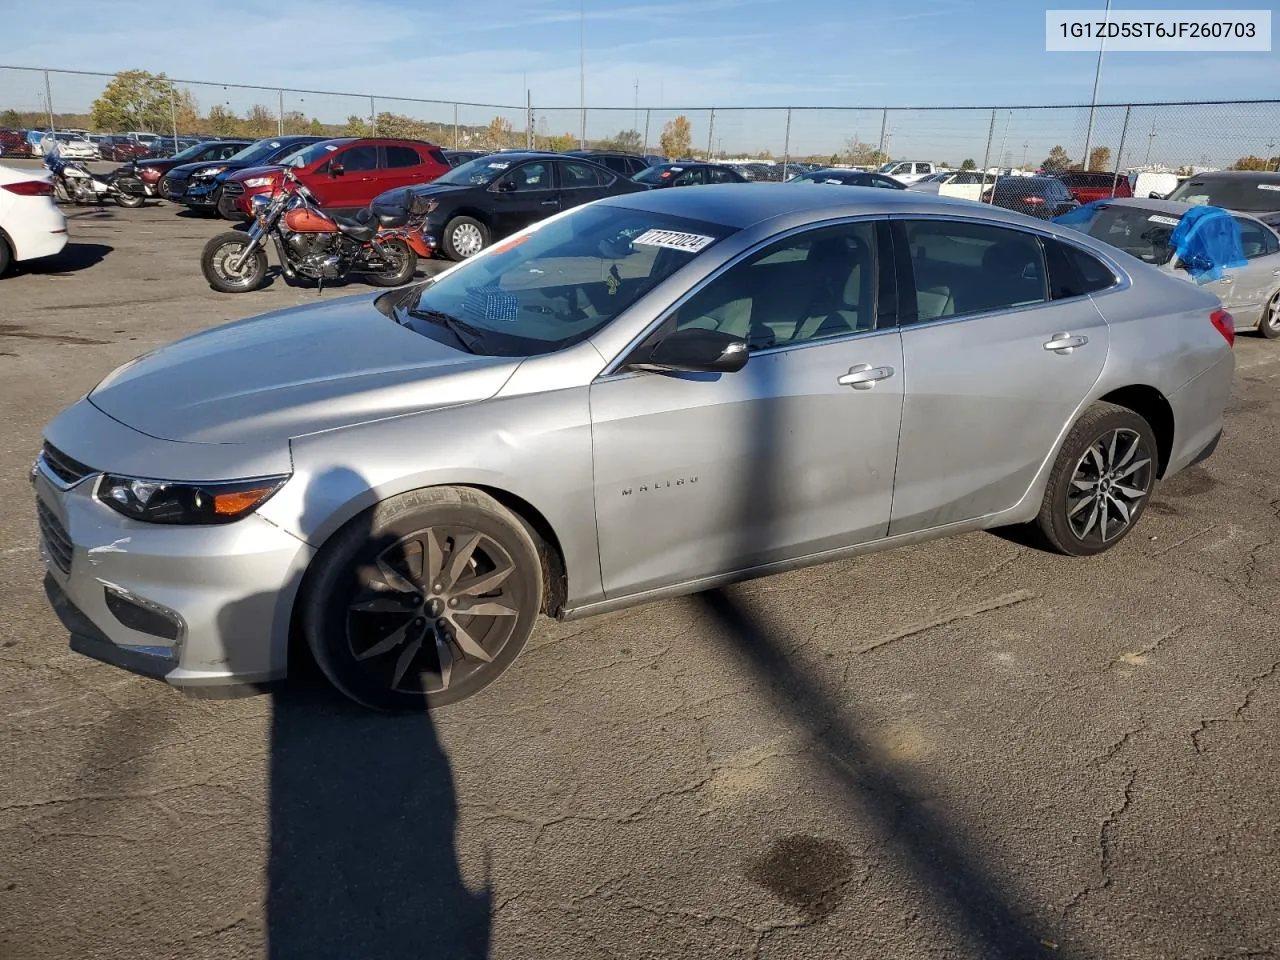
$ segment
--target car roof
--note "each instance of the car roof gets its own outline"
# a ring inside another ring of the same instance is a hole
[[[798,190],[784,183],[735,183],[690,187],[674,190],[654,190],[603,199],[600,204],[630,208],[655,213],[703,220],[741,229],[782,215],[798,215],[811,222],[863,214],[920,213],[954,214],[959,213],[1017,225],[1027,225],[1028,218],[988,205],[957,198],[941,197],[903,190],[887,190],[877,187],[856,187],[819,184],[812,189]]]
[[[1096,203],[1100,206],[1104,204],[1126,207],[1131,207],[1155,213],[1181,217],[1194,207],[1181,201],[1158,199],[1147,199],[1126,197],[1104,198]],[[1234,216],[1254,220],[1258,219],[1257,215],[1238,211],[1228,210]]]
[[[1237,180],[1271,182],[1280,182],[1280,171],[1265,172],[1261,171],[1214,171],[1192,175],[1184,179],[1189,181],[1222,180]]]

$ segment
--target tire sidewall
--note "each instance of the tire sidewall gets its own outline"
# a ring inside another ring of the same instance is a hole
[[[1259,325],[1259,331],[1266,339],[1275,339],[1280,338],[1280,294],[1276,294],[1265,306],[1263,316]]]
[[[393,287],[404,285],[412,279],[417,269],[417,255],[403,239],[393,239],[383,243],[384,248],[394,246],[400,249],[402,260],[402,268],[393,274],[387,272],[370,274],[369,281],[377,285]]]
[[[384,712],[415,712],[442,707],[474,695],[497,680],[517,658],[532,631],[541,606],[542,571],[536,546],[522,523],[492,500],[464,491],[443,488],[406,493],[359,515],[329,540],[315,559],[305,585],[302,612],[303,631],[312,654],[327,678],[343,693],[364,706]],[[463,525],[498,540],[514,560],[523,602],[511,638],[488,667],[437,695],[409,694],[392,690],[356,661],[349,648],[346,633],[347,609],[360,585],[360,567],[368,567],[376,555],[404,537],[429,526]]]
[[[242,246],[247,245],[247,238],[245,234],[237,232],[227,232],[211,238],[206,244],[201,257],[201,267],[205,278],[212,288],[222,293],[238,293],[249,292],[260,288],[265,279],[267,267],[267,256],[261,246],[256,247],[253,254],[251,281],[244,285],[229,285],[213,270],[213,255],[223,245],[233,242],[239,242]]]
[[[443,244],[446,255],[452,260],[458,262],[470,258],[462,256],[457,250],[453,241],[454,233],[458,226],[465,224],[471,224],[477,227],[480,231],[483,243],[481,250],[485,249],[491,242],[491,237],[488,227],[482,222],[472,217],[464,216],[458,216],[449,221],[445,228],[443,235]]]
[[[116,203],[123,208],[132,209],[137,209],[142,207],[145,203],[145,198],[129,195],[118,194],[116,198]]]
[[[1066,552],[1074,556],[1092,556],[1113,548],[1127,537],[1140,521],[1155,489],[1158,460],[1158,447],[1154,432],[1145,419],[1130,410],[1121,408],[1110,411],[1099,417],[1090,419],[1087,429],[1079,429],[1083,423],[1072,429],[1059,455],[1066,469],[1055,470],[1050,495],[1051,520],[1054,537]],[[1120,535],[1104,543],[1080,540],[1074,532],[1066,515],[1070,488],[1076,465],[1090,446],[1116,429],[1130,429],[1142,436],[1144,446],[1152,460],[1151,478],[1146,494],[1131,513],[1130,521]]]

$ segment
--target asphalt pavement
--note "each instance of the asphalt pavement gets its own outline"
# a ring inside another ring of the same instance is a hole
[[[0,281],[0,602],[10,613],[0,633],[0,956],[5,960],[199,958],[557,958],[1184,958],[1273,957],[1280,953],[1280,760],[1278,756],[1280,497],[1276,423],[1280,344],[1242,335],[1226,435],[1215,457],[1162,486],[1138,529],[1121,547],[1091,561],[1060,558],[990,532],[810,569],[571,624],[543,621],[517,665],[482,695],[426,719],[363,714],[305,672],[269,696],[200,701],[73,654],[44,600],[28,471],[45,423],[117,365],[180,335],[270,309],[366,290],[362,284],[316,292],[283,284],[239,297],[211,292],[198,271],[199,248],[225,225],[153,203],[142,209],[70,210],[72,244],[61,257]]]

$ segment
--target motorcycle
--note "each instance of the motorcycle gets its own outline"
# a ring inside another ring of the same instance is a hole
[[[325,281],[340,278],[360,272],[374,285],[391,287],[406,284],[415,274],[419,257],[431,256],[422,234],[426,213],[425,203],[377,211],[367,208],[348,218],[322,212],[313,193],[287,168],[281,189],[270,198],[260,195],[253,198],[253,218],[247,231],[231,231],[215,236],[206,244],[201,257],[202,272],[212,288],[225,294],[256,290],[265,284],[268,261],[265,248],[269,237],[273,242],[286,280],[302,278],[316,281],[321,292]]]
[[[122,207],[133,209],[141,207],[146,202],[145,189],[140,179],[127,170],[121,169],[102,175],[93,174],[83,162],[63,158],[59,149],[55,148],[43,156],[43,164],[50,171],[55,191],[64,201],[76,203],[94,203],[101,206],[105,199],[110,199]]]

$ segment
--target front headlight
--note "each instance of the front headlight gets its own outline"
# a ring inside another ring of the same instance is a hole
[[[268,176],[262,176],[247,179],[243,182],[245,187],[255,188],[269,186],[272,182],[272,177]]]
[[[227,169],[227,166],[208,166],[210,167],[201,168],[197,170],[192,174],[193,178],[206,178],[215,176]]]
[[[202,525],[231,523],[249,514],[273,495],[288,480],[287,476],[266,477],[242,481],[190,484],[104,475],[98,486],[97,496],[100,501],[125,516],[142,522],[162,524]]]

